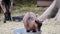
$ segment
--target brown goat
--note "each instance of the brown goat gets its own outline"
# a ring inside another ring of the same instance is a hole
[[[32,32],[36,32],[38,29],[38,24],[39,26],[38,22],[39,23],[36,19],[37,19],[37,16],[32,12],[27,12],[24,17],[23,20],[23,22],[27,32],[34,31]],[[40,27],[39,28],[40,30]]]

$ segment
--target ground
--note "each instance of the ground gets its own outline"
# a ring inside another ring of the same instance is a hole
[[[0,34],[14,34],[13,30],[14,32],[14,29],[20,28],[24,28],[23,22],[22,21],[20,22],[14,21],[16,22],[12,21],[7,21],[7,23],[3,23],[3,18],[4,18],[3,14],[0,14],[0,21],[1,19],[0,24]],[[44,21],[41,29],[42,30],[41,34],[60,34],[60,22],[58,21],[53,20],[55,19],[48,19]],[[39,8],[35,7],[24,7],[26,8],[22,7],[22,8],[17,7],[17,9],[15,6],[12,13],[11,11],[12,15],[13,16],[17,16],[24,15],[26,12],[31,11],[39,15],[39,16],[44,12],[46,8],[40,7]]]
[[[45,34],[60,34],[60,22],[59,21],[55,21],[52,19],[53,20],[49,19],[51,20],[46,20],[45,23],[44,21],[41,29],[43,31],[40,33]],[[0,25],[0,34],[14,34],[14,29],[18,29],[16,28],[20,29],[18,28],[24,28],[24,26],[22,22],[12,22],[14,21],[11,22],[9,21],[6,23],[1,22]]]
[[[6,23],[1,22],[0,25],[1,23],[0,30],[0,34],[14,34],[14,29],[21,28],[23,28],[23,23],[19,22],[12,22],[14,21],[10,22],[9,21]]]
[[[43,22],[43,25],[41,29],[42,29],[42,34],[60,34],[60,21],[56,21],[53,19],[48,19],[50,20],[45,20],[47,21]]]

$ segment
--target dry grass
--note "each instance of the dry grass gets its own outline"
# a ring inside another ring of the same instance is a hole
[[[14,32],[14,29],[19,28],[23,28],[23,24],[20,22],[9,22],[5,23],[1,22],[0,23],[1,24],[3,25],[0,25],[0,34],[14,34],[13,30]]]
[[[53,20],[55,19],[48,19],[50,20],[46,19],[48,20],[44,21],[41,29],[42,30],[42,34],[60,34],[60,22],[58,21]],[[17,28],[24,28],[23,23],[21,22],[12,22],[14,21],[10,22],[8,21],[7,23],[3,23],[3,22],[4,21],[0,21],[0,34],[14,34],[13,30]],[[26,8],[22,7],[24,8],[17,7],[16,9],[16,6],[14,10],[13,8],[12,16],[23,15],[27,12],[30,11],[34,12],[35,13],[40,15],[44,12],[46,8],[38,7],[40,8],[34,7],[35,8],[31,7],[24,7]],[[3,20],[3,16],[1,14],[0,16],[2,19]]]
[[[51,19],[44,21],[41,29],[42,30],[42,34],[60,34],[60,22],[58,21],[52,20],[54,19]],[[19,28],[24,28],[23,23],[21,22],[12,22],[14,21],[10,22],[9,21],[6,23],[0,22],[1,26],[0,24],[0,34],[14,34],[13,30],[14,32],[14,29]]]
[[[43,22],[42,30],[42,34],[60,34],[60,21],[56,21],[53,19],[48,19],[50,20],[45,20],[47,21]]]

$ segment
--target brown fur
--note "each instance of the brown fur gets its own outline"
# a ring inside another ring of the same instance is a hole
[[[28,30],[37,30],[37,24],[35,22],[36,17],[37,18],[35,14],[32,12],[27,12],[24,17],[23,20],[24,25],[27,31]]]

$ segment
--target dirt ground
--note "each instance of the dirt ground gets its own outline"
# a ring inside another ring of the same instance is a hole
[[[46,19],[48,20],[44,21],[41,29],[42,30],[41,34],[60,34],[60,22],[58,21],[52,20],[54,19],[48,19],[50,20]],[[8,21],[7,23],[3,23],[1,20],[0,25],[0,34],[14,34],[13,30],[14,32],[14,29],[20,28],[24,28],[24,26],[22,22],[15,22],[11,21],[13,22]]]
[[[43,25],[41,29],[42,29],[42,34],[60,34],[60,21],[56,21],[53,19],[48,19],[50,20],[47,19],[44,23],[43,21]]]
[[[9,21],[6,23],[0,22],[1,26],[0,24],[0,34],[14,34],[14,29],[21,28],[23,28],[23,23],[19,22],[9,22]]]

